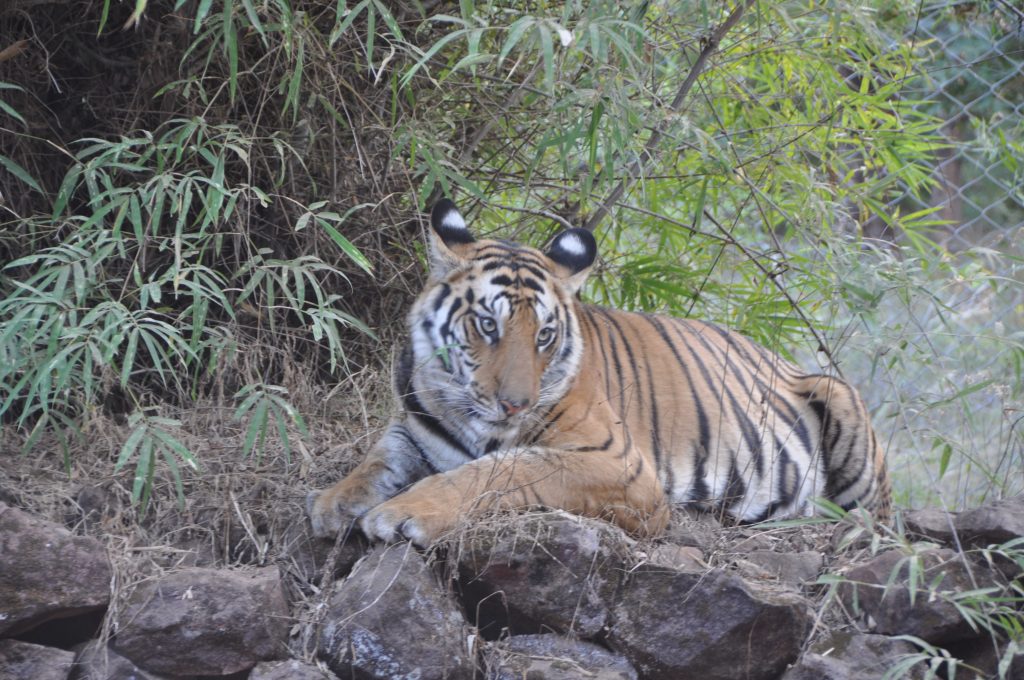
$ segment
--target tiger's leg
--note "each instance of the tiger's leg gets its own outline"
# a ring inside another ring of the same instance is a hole
[[[428,545],[466,520],[493,508],[519,508],[543,506],[589,516],[609,519],[633,534],[654,535],[664,530],[669,518],[668,501],[653,467],[638,451],[630,449],[625,456],[539,447],[490,455],[447,472],[427,477],[406,491],[374,508],[361,519],[362,530],[369,538],[391,541],[407,538],[420,545]]]
[[[393,421],[363,462],[344,478],[326,490],[310,492],[307,498],[307,510],[312,524],[314,535],[322,537],[333,537],[339,532],[348,529],[354,521],[420,479],[433,473],[400,421]]]

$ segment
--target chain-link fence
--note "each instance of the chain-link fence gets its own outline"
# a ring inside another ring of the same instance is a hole
[[[868,360],[857,366],[875,377],[866,388],[881,433],[889,439],[889,450],[903,504],[968,505],[991,493],[1010,493],[1024,489],[1024,404],[1021,371],[1024,342],[1024,157],[1024,2],[996,1],[919,4],[916,15],[908,15],[905,34],[892,37],[926,55],[926,77],[909,80],[901,95],[916,107],[944,121],[941,129],[946,145],[938,152],[933,171],[934,186],[922,193],[895,191],[888,207],[901,215],[932,207],[934,219],[943,221],[931,236],[962,266],[963,277],[936,276],[934,282],[924,282],[916,299],[889,302],[872,337],[865,334],[854,343]]]
[[[926,101],[916,107],[945,120],[942,132],[949,146],[941,152],[934,174],[936,185],[928,197],[901,196],[900,204],[905,208],[940,207],[936,215],[949,223],[939,242],[953,250],[982,246],[1021,252],[1020,230],[1024,227],[1024,158],[1021,147],[1012,143],[1024,141],[1024,6],[997,1],[990,4],[946,3],[923,7],[904,38],[929,55],[927,69],[929,77],[903,92],[907,98]]]

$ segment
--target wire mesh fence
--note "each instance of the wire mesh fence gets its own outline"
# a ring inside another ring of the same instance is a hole
[[[901,501],[907,505],[942,504],[953,506],[971,504],[990,494],[1020,492],[1024,487],[1024,404],[1021,382],[1022,345],[1024,341],[1024,162],[1024,4],[997,0],[987,3],[921,3],[907,19],[904,34],[892,37],[926,55],[926,76],[908,80],[901,95],[916,108],[939,118],[944,142],[932,168],[932,185],[922,193],[895,187],[888,208],[901,215],[929,208],[941,223],[930,236],[961,264],[959,280],[923,281],[919,295],[907,300],[890,300],[880,314],[878,326],[853,338],[862,356],[854,361],[875,378],[867,388],[881,433],[887,437]]]
[[[1020,230],[1024,227],[1024,160],[1011,142],[1021,141],[1024,116],[1024,11],[1006,2],[994,2],[985,8],[958,3],[925,6],[905,36],[928,54],[928,79],[904,93],[910,98],[927,100],[917,107],[944,120],[942,132],[949,146],[941,152],[933,177],[936,183],[929,196],[900,196],[900,204],[939,208],[938,216],[950,223],[940,242],[952,250],[983,246],[1021,252]]]

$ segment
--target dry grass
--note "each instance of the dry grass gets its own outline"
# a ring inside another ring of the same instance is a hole
[[[130,503],[133,470],[129,466],[114,474],[112,463],[124,439],[126,426],[113,418],[97,413],[88,422],[83,439],[73,440],[66,469],[57,440],[45,437],[29,453],[19,454],[22,437],[8,428],[0,432],[0,499],[83,534],[95,536],[139,572],[189,565],[219,566],[271,564],[295,537],[295,523],[305,523],[304,497],[308,491],[334,482],[355,465],[387,419],[391,405],[383,372],[367,370],[330,390],[308,383],[290,386],[308,417],[310,436],[304,439],[294,432],[294,450],[287,457],[278,441],[271,441],[261,456],[243,456],[244,424],[233,421],[231,407],[206,402],[173,414],[181,421],[186,443],[195,454],[201,469],[184,477],[184,501],[179,503],[170,474],[157,474],[152,500],[144,511]]]

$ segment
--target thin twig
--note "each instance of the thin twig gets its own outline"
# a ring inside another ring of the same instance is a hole
[[[603,201],[583,227],[593,232],[625,192],[653,163],[655,152],[663,137],[669,116],[666,116],[662,123],[655,129],[638,158],[629,166],[626,176]],[[678,113],[697,79],[703,71],[710,56],[717,50],[722,39],[738,22],[746,10],[753,4],[755,0],[745,0],[734,8],[727,18],[704,40],[704,46],[669,107],[671,113]]]
[[[511,211],[525,213],[547,218],[560,224],[567,229],[575,228],[573,224],[558,214],[545,210],[517,207],[491,202],[488,204],[493,207]]]
[[[761,263],[754,253],[733,237],[734,236],[705,209],[702,215],[724,234],[732,246],[736,247],[772,283],[785,298],[790,306],[800,318],[802,323],[808,328],[818,345],[818,350],[826,356],[839,377],[843,379],[843,374],[835,358],[813,323],[807,317],[800,306],[780,280],[780,275],[785,270],[771,270]]]

